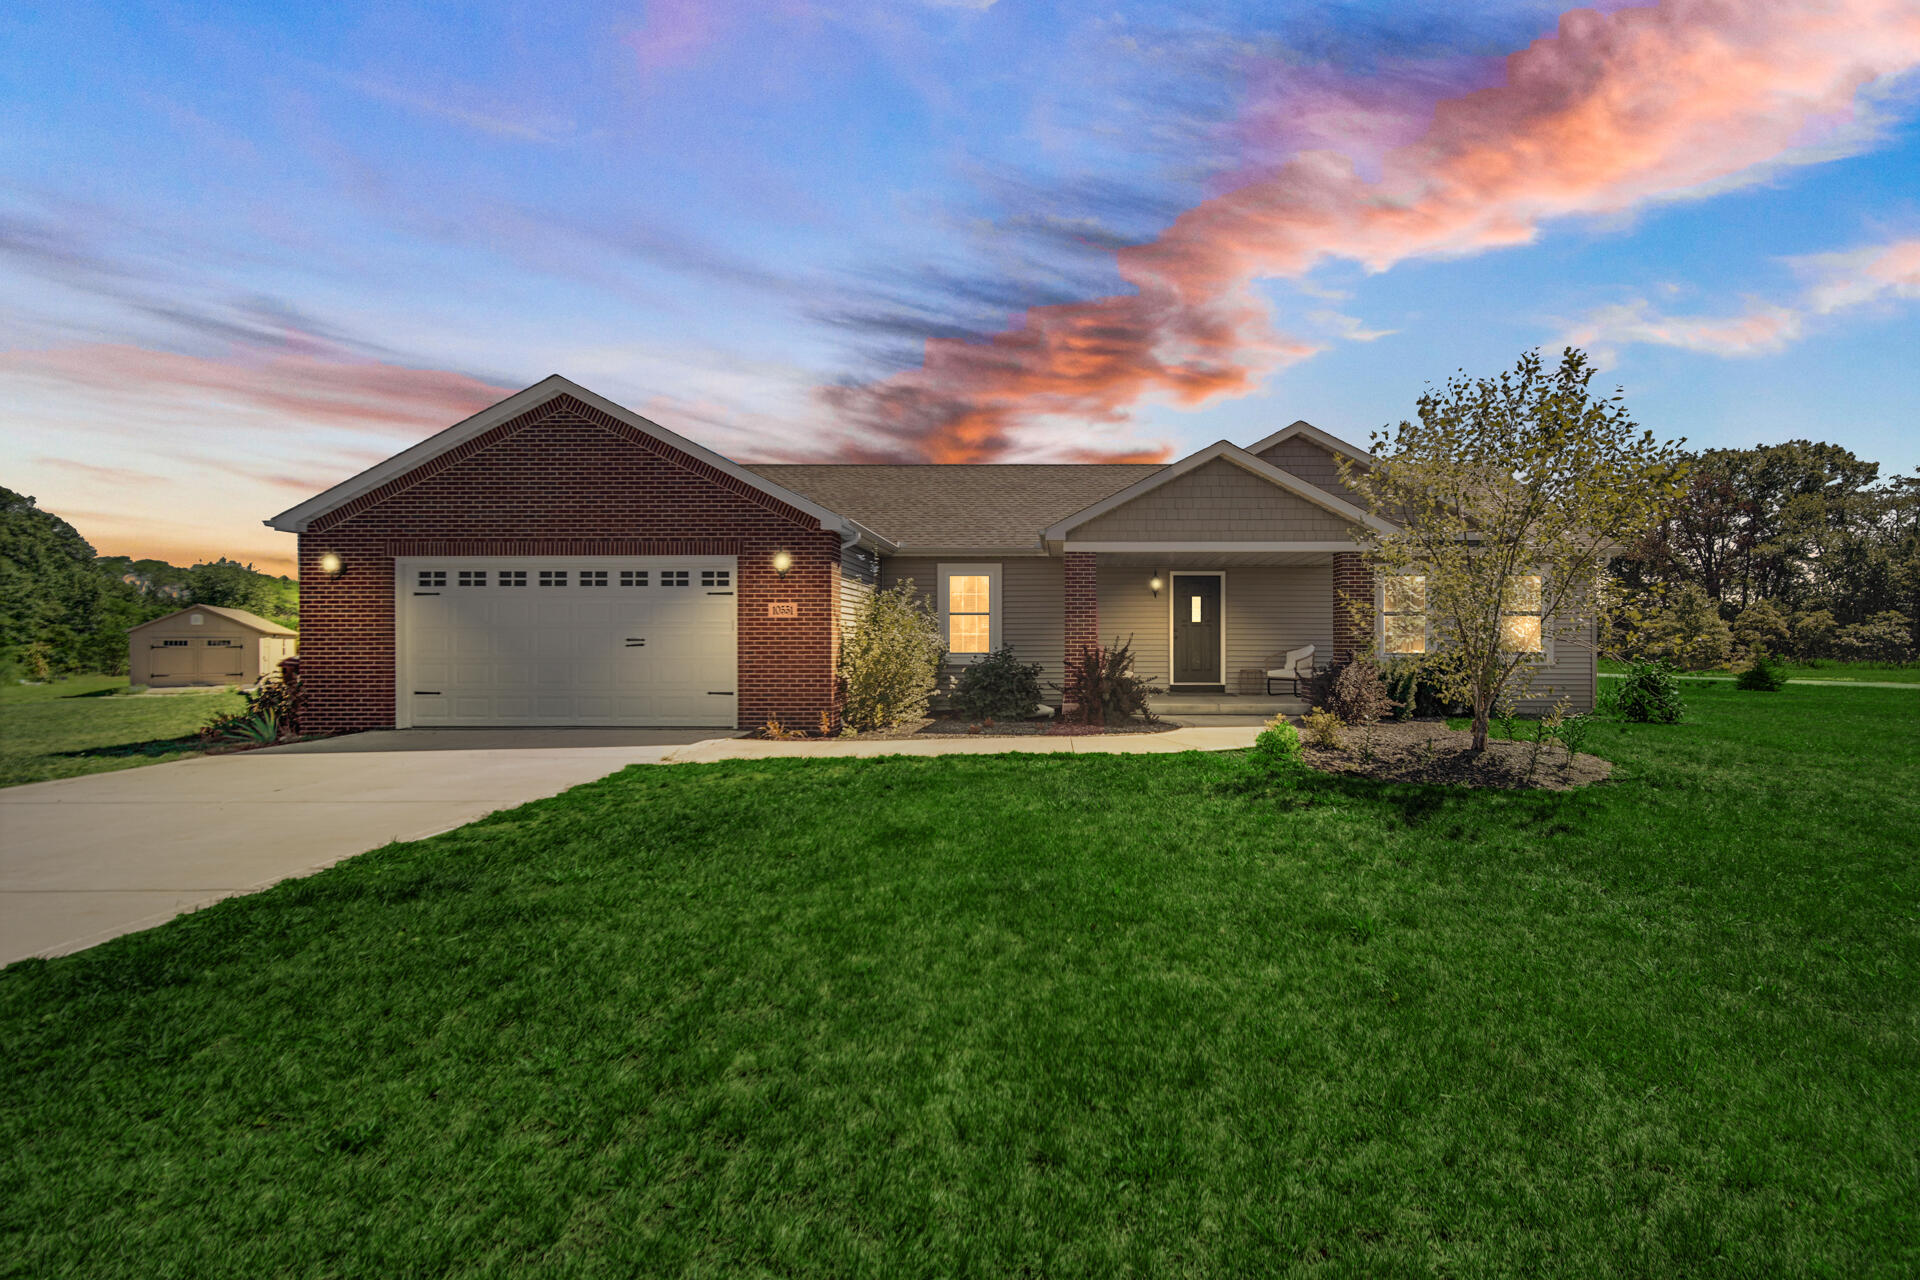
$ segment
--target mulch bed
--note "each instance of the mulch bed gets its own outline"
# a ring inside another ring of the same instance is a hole
[[[908,721],[891,729],[847,735],[850,740],[898,740],[959,737],[1090,736],[1115,733],[1154,733],[1171,731],[1181,726],[1173,722],[1162,720],[1152,722],[1134,721],[1111,727],[1063,721],[1052,718],[985,724],[976,724],[957,717],[930,717]],[[765,737],[763,733],[756,732],[753,737]]]
[[[1385,722],[1366,729],[1342,728],[1340,749],[1315,747],[1302,731],[1303,756],[1310,766],[1323,772],[1392,781],[1458,785],[1481,788],[1570,790],[1604,780],[1611,774],[1611,762],[1583,753],[1569,761],[1565,748],[1551,738],[1537,747],[1533,742],[1490,739],[1483,753],[1472,753],[1470,731],[1449,729],[1444,721]],[[1371,759],[1365,758],[1370,734]]]

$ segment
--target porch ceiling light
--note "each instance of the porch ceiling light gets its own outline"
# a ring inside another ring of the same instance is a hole
[[[783,549],[775,552],[770,563],[776,574],[783,577],[787,575],[792,566],[792,555],[787,551]]]
[[[321,573],[329,577],[340,577],[344,572],[344,561],[338,553],[332,552],[327,552],[322,554],[319,560],[319,568]]]

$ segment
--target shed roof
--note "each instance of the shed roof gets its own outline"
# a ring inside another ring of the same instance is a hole
[[[240,624],[263,635],[297,637],[296,631],[247,611],[228,607],[205,605],[194,605],[134,626],[129,631],[136,631],[175,619],[186,613],[197,612],[211,613]]]
[[[805,495],[895,543],[904,552],[920,548],[1041,549],[1040,532],[1051,524],[1166,468],[1161,464],[745,464],[751,470],[784,487]]]

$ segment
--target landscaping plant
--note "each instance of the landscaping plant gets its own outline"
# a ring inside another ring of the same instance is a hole
[[[1301,720],[1313,745],[1328,749],[1340,749],[1342,745],[1339,731],[1345,726],[1337,714],[1327,708],[1317,708],[1309,711]]]
[[[1085,646],[1068,660],[1063,684],[1053,686],[1062,693],[1064,701],[1074,708],[1073,714],[1085,722],[1106,725],[1122,724],[1136,715],[1151,723],[1155,718],[1150,707],[1151,686],[1133,671],[1133,659],[1130,636],[1126,642],[1110,646],[1095,644]]]
[[[1341,480],[1360,494],[1376,519],[1369,560],[1377,572],[1409,584],[1407,613],[1419,613],[1429,642],[1427,662],[1441,678],[1445,694],[1471,704],[1473,750],[1485,749],[1492,707],[1510,684],[1524,689],[1543,645],[1586,635],[1603,600],[1599,586],[1609,555],[1656,522],[1677,491],[1683,470],[1678,444],[1662,444],[1638,429],[1618,395],[1597,398],[1588,388],[1594,371],[1583,353],[1569,347],[1552,370],[1535,350],[1522,356],[1513,370],[1493,379],[1456,376],[1418,400],[1418,419],[1375,434],[1372,464],[1341,463]],[[1372,616],[1374,600],[1343,598],[1340,606],[1351,614]]]
[[[1572,764],[1574,757],[1581,753],[1592,731],[1593,717],[1588,713],[1576,713],[1564,717],[1556,729],[1556,735],[1566,750],[1568,767]]]
[[[1355,726],[1371,725],[1391,715],[1397,704],[1389,692],[1379,667],[1368,657],[1359,657],[1332,670],[1320,702],[1346,725]]]
[[[1032,714],[1041,699],[1040,665],[1021,663],[1010,646],[1004,646],[962,670],[950,696],[950,705],[964,716],[974,721],[1019,720]]]
[[[1614,713],[1627,721],[1645,723],[1670,724],[1678,722],[1685,710],[1673,667],[1657,659],[1634,664],[1626,676],[1618,682],[1610,700]]]
[[[1772,659],[1764,646],[1756,646],[1752,652],[1749,665],[1737,675],[1735,682],[1737,688],[1749,691],[1777,691],[1783,688],[1787,682],[1786,671]]]
[[[946,651],[936,614],[916,592],[910,579],[873,593],[862,607],[842,643],[838,672],[844,688],[844,720],[857,731],[882,730],[924,715],[934,693]]]

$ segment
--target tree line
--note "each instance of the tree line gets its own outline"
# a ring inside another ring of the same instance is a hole
[[[1904,662],[1920,653],[1920,472],[1882,479],[1879,466],[1838,445],[1798,440],[1746,449],[1716,449],[1690,454],[1686,484],[1662,517],[1610,564],[1616,595],[1607,638],[1617,656],[1666,658],[1687,666],[1708,667],[1757,648],[1796,658]]]
[[[194,604],[240,608],[291,626],[298,626],[298,590],[293,580],[259,573],[249,565],[224,558],[184,569],[161,561],[96,556],[95,550],[71,524],[38,506],[34,498],[0,486],[0,672],[9,680],[72,672],[125,673],[128,661],[127,636],[131,627]]]

